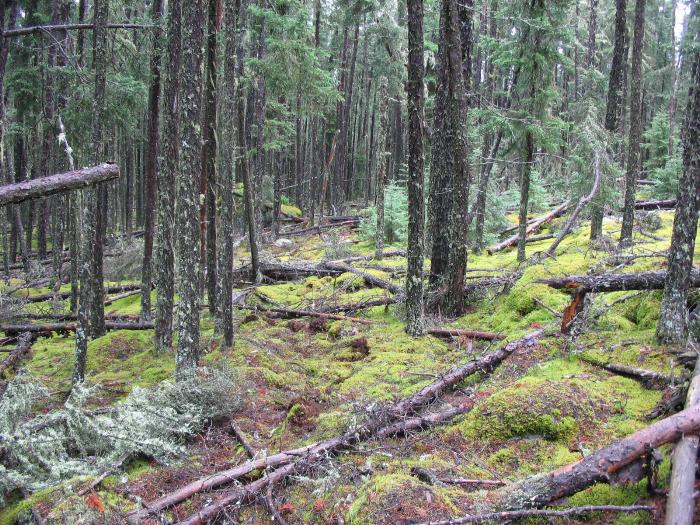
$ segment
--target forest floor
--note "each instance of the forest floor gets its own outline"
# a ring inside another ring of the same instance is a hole
[[[470,405],[472,410],[446,424],[398,438],[368,441],[273,489],[276,508],[290,524],[370,524],[407,523],[450,518],[483,509],[489,493],[448,484],[428,484],[411,473],[414,466],[430,470],[439,477],[513,481],[569,463],[649,424],[646,417],[666,393],[593,365],[608,362],[679,375],[674,352],[653,342],[661,291],[596,294],[589,310],[588,321],[576,338],[559,334],[560,314],[568,304],[571,295],[534,282],[538,278],[609,271],[660,270],[670,241],[673,212],[661,212],[662,225],[650,235],[637,234],[634,246],[622,252],[615,247],[621,224],[607,218],[604,228],[611,249],[591,250],[585,222],[560,245],[556,257],[525,267],[521,277],[507,290],[485,289],[470,299],[468,313],[456,320],[429,319],[429,325],[496,332],[514,340],[540,327],[546,332],[536,345],[521,347],[489,376],[473,376],[433,406],[434,410],[448,403]],[[37,493],[0,511],[0,524],[7,525],[26,519],[32,506],[50,523],[121,523],[123,514],[137,507],[136,497],[148,502],[202,476],[247,461],[246,452],[229,429],[234,419],[255,449],[269,454],[338,435],[374,408],[411,395],[451,367],[499,347],[501,343],[427,336],[414,339],[404,334],[401,305],[364,308],[351,315],[370,320],[372,324],[305,318],[285,320],[239,309],[234,349],[225,351],[213,336],[213,322],[208,310],[203,310],[202,337],[207,350],[202,364],[235,369],[243,387],[243,404],[230,418],[214,422],[187,446],[187,456],[167,466],[143,459],[130,462],[123,473],[107,477],[92,495],[78,496],[76,491],[90,480],[77,479]],[[137,386],[149,386],[173,376],[174,354],[155,354],[151,331],[117,331],[89,343],[87,381],[102,385],[103,403],[116,403]],[[349,272],[336,277],[316,277],[247,289],[246,304],[311,310],[334,304],[356,303],[387,296],[389,292],[367,286],[361,277]],[[373,253],[373,245],[358,240],[356,232],[345,226],[329,233],[292,237],[291,246],[268,248],[264,256],[282,261],[310,261]],[[74,336],[57,335],[37,340],[23,366],[49,386],[59,404],[69,392],[74,350]],[[649,496],[646,481],[624,486],[596,485],[564,501],[563,506],[646,503],[663,508],[664,496]],[[505,274],[518,269],[514,248],[492,255],[469,255],[468,280]],[[402,256],[353,263],[354,267],[402,286],[406,263]],[[584,518],[530,519],[529,523],[651,523],[648,513],[594,514]],[[199,494],[162,513],[171,523],[186,517],[216,497],[217,491]],[[237,510],[236,524],[270,523],[270,512],[261,504]],[[118,300],[106,308],[107,314],[139,314],[139,295]],[[106,260],[107,272],[130,282],[137,280],[118,260]],[[666,458],[660,466],[658,490],[666,488],[670,462]],[[552,239],[526,245],[528,255],[545,251]],[[246,251],[244,245],[238,248],[236,264],[244,264]],[[28,305],[34,312],[46,312],[48,302]],[[66,311],[66,302],[51,305],[52,311]],[[50,291],[40,288],[28,290],[31,295]]]

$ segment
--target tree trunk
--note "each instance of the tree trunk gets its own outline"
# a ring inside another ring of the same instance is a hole
[[[408,146],[408,205],[409,209],[406,288],[406,332],[413,336],[422,335],[424,331],[423,310],[423,291],[424,227],[424,163],[423,150],[424,94],[423,82],[424,74],[423,11],[423,0],[408,0],[408,82],[407,86],[408,98],[407,102],[409,135]]]
[[[200,353],[199,342],[199,321],[200,289],[202,273],[200,263],[199,188],[198,180],[191,175],[201,170],[202,116],[203,55],[202,51],[206,21],[206,0],[191,0],[183,4],[182,17],[188,22],[182,26],[182,62],[180,107],[181,113],[181,171],[176,182],[176,209],[177,267],[179,278],[176,289],[180,299],[178,311],[178,343],[176,362],[178,373],[198,365]]]
[[[180,129],[180,114],[179,99],[181,56],[181,0],[169,0],[166,80],[164,94],[164,110],[165,114],[162,150],[163,154],[158,176],[157,206],[158,222],[156,245],[156,265],[155,280],[157,292],[155,323],[155,345],[157,351],[163,351],[172,347],[173,315],[175,283],[174,274],[174,245],[175,241],[173,225],[175,220],[175,181],[179,179]]]
[[[151,293],[153,277],[152,259],[153,249],[157,174],[157,166],[159,151],[160,76],[160,66],[162,51],[162,43],[163,33],[161,24],[163,12],[163,0],[154,0],[151,17],[154,28],[152,36],[152,51],[150,67],[150,80],[148,105],[147,139],[146,158],[145,163],[146,167],[144,225],[144,251],[142,268],[141,318],[147,321],[151,321]]]
[[[662,342],[680,344],[686,340],[688,331],[687,298],[693,259],[698,222],[698,210],[700,206],[700,53],[696,47],[692,54],[693,58],[684,135],[683,170],[678,183],[678,193],[671,245],[668,258],[668,269],[656,332],[657,338]],[[694,41],[696,45],[700,39],[700,29],[696,29]],[[697,26],[700,13],[693,12],[693,22]]]
[[[616,10],[613,55],[609,77],[605,123],[605,129],[613,134],[619,131],[620,116],[623,110],[622,95],[626,66],[627,55],[626,50],[626,0],[616,0]],[[590,239],[597,239],[601,237],[605,203],[603,197],[605,193],[605,182],[604,179],[597,199],[593,200],[592,210]]]
[[[203,119],[204,139],[202,151],[202,160],[200,184],[200,194],[205,196],[205,202],[201,204],[200,215],[202,258],[202,265],[206,278],[206,289],[209,308],[211,313],[215,314],[216,302],[216,282],[217,278],[216,257],[216,190],[217,184],[216,157],[217,103],[218,61],[217,38],[221,22],[222,0],[209,0],[208,15],[208,33],[206,41],[206,70]]]
[[[530,178],[534,156],[534,140],[531,132],[527,131],[525,137],[525,156],[521,170],[520,193],[519,220],[517,251],[517,259],[519,263],[525,261],[526,255],[525,249],[527,232],[528,227],[527,222],[527,218],[529,202]]]
[[[642,75],[643,64],[645,11],[646,0],[636,0],[631,73],[629,145],[628,149],[627,170],[625,180],[625,186],[623,219],[620,240],[620,246],[626,246],[632,243],[635,207],[636,184],[641,168],[642,111],[642,96],[641,91],[643,82]]]
[[[381,259],[384,251],[385,223],[384,211],[385,212],[384,194],[386,178],[387,139],[388,119],[388,83],[386,77],[381,77],[379,87],[381,95],[379,112],[380,112],[379,134],[378,141],[379,151],[377,163],[376,188],[376,200],[377,220],[376,227],[375,258]]]

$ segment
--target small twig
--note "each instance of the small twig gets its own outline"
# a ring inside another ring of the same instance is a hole
[[[562,314],[559,312],[550,307],[540,300],[536,298],[534,298],[534,302],[539,306],[545,309],[556,317],[561,318]]]

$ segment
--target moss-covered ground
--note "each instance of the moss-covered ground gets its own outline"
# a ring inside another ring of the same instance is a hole
[[[523,267],[521,277],[507,292],[488,291],[471,300],[467,314],[455,320],[429,319],[429,324],[498,332],[513,340],[534,329],[544,327],[546,335],[537,346],[520,349],[488,377],[472,377],[442,401],[472,405],[471,411],[443,426],[402,438],[369,442],[320,465],[318,469],[275,490],[279,508],[289,523],[346,523],[353,524],[404,523],[454,516],[482,508],[487,496],[451,485],[428,485],[410,474],[413,466],[426,468],[445,478],[474,478],[510,481],[576,461],[592,451],[648,424],[645,417],[664,394],[630,379],[611,374],[592,363],[608,361],[678,375],[672,350],[654,344],[654,328],[660,300],[660,292],[621,292],[594,296],[588,322],[578,338],[558,334],[559,313],[569,303],[569,295],[534,282],[540,278],[599,271],[640,271],[660,268],[670,240],[672,213],[663,212],[661,227],[653,233],[663,241],[639,235],[634,246],[623,252],[592,249],[585,223],[563,241],[555,257]],[[371,320],[371,324],[311,319],[274,319],[244,311],[238,312],[235,347],[225,350],[213,335],[213,322],[207,310],[202,312],[203,364],[239,369],[244,380],[244,409],[234,417],[255,448],[269,453],[336,435],[381,406],[414,393],[450,367],[493,349],[493,344],[461,339],[447,341],[428,336],[412,339],[403,332],[401,305],[360,310],[353,315]],[[132,509],[139,497],[147,501],[200,476],[245,461],[245,452],[220,422],[190,444],[188,457],[170,466],[156,465],[145,459],[130,463],[124,472],[106,478],[93,496],[76,496],[76,489],[87,482],[79,479],[12,504],[0,513],[1,525],[27,520],[33,505],[52,523],[77,523],[75,516],[86,516],[84,523],[119,522],[121,513]],[[135,386],[151,386],[174,373],[174,354],[154,352],[152,331],[113,331],[89,344],[87,380],[104,385],[105,402],[117,402]],[[348,273],[335,277],[311,277],[301,281],[260,286],[246,297],[249,304],[310,309],[336,304],[357,303],[383,296],[388,292],[367,286],[359,276]],[[74,346],[73,336],[58,335],[38,340],[24,364],[30,372],[47,383],[60,399],[70,388]],[[265,255],[282,260],[319,260],[325,256],[370,254],[374,246],[358,240],[349,229],[330,241],[327,236],[293,237],[290,247],[270,247]],[[645,482],[624,487],[597,486],[571,497],[567,504],[629,504],[648,499]],[[518,271],[513,249],[491,255],[469,255],[468,280]],[[404,257],[354,263],[354,267],[401,285]],[[588,523],[649,523],[646,514],[589,516]],[[174,521],[196,510],[212,496],[204,494],[164,513]],[[268,523],[270,516],[262,505],[241,509],[237,523]],[[134,295],[116,302],[107,309],[114,314],[138,314],[140,298]],[[607,219],[603,230],[614,241],[619,233],[620,223]],[[547,250],[550,240],[527,245],[528,256]],[[235,263],[244,263],[247,247],[240,245]],[[660,485],[664,487],[669,464],[661,464]],[[30,306],[33,312],[48,311],[45,304]],[[65,302],[52,305],[52,312],[66,309]],[[19,293],[39,294],[50,290],[38,288]]]

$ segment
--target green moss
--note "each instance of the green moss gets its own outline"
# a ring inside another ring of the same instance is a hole
[[[567,440],[575,434],[579,425],[594,418],[599,399],[574,382],[565,380],[554,381],[533,377],[525,377],[512,385],[494,394],[476,406],[470,413],[460,427],[466,438],[473,439],[479,438],[500,441],[521,436],[540,436],[550,440]]]
[[[51,501],[56,492],[60,491],[61,487],[57,486],[38,491],[27,498],[10,504],[4,510],[0,509],[0,525],[13,525],[19,523],[32,523],[33,519],[31,513],[32,508],[39,503]]]

